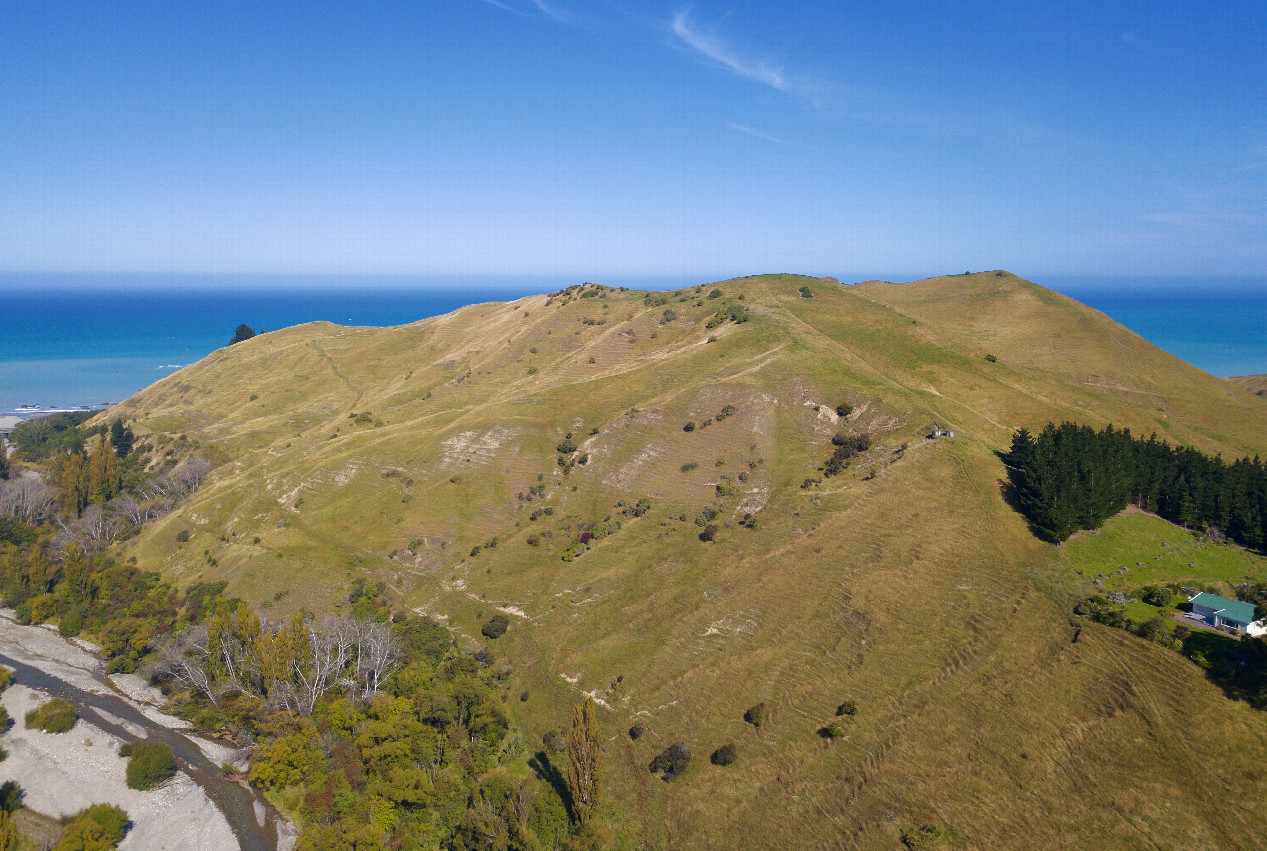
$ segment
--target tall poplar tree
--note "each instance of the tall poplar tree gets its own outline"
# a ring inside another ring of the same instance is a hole
[[[88,462],[88,477],[87,494],[89,499],[103,503],[108,501],[119,492],[121,485],[121,477],[116,452],[108,441],[103,438],[92,450]]]
[[[596,716],[596,708],[593,699],[588,699],[585,703],[574,708],[569,741],[568,761],[569,781],[575,817],[582,824],[587,823],[593,814],[600,789],[599,774],[599,764],[601,744]]]

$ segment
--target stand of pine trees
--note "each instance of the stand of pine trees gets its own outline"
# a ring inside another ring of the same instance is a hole
[[[1094,529],[1130,503],[1187,528],[1215,528],[1240,545],[1261,551],[1267,550],[1267,468],[1258,457],[1228,462],[1188,447],[1174,447],[1153,436],[1135,439],[1128,430],[1115,430],[1111,425],[1100,431],[1066,422],[1059,426],[1049,423],[1037,437],[1022,428],[1014,436],[1010,451],[1004,454],[1016,507],[1026,516],[1039,538],[1060,543],[1078,529]]]

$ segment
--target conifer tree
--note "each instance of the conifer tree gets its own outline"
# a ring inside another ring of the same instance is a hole
[[[120,419],[116,418],[110,427],[110,443],[119,458],[124,458],[129,454],[134,443],[135,437],[130,427],[125,427]]]
[[[601,745],[593,698],[574,708],[569,741],[568,764],[569,783],[575,816],[583,826],[593,815],[600,789],[599,774],[599,763]]]

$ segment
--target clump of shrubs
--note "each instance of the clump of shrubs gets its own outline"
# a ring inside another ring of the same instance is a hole
[[[705,542],[710,542],[714,541],[719,530],[719,528],[716,524],[708,523],[699,534],[700,541]]]
[[[871,448],[871,439],[867,434],[850,435],[840,432],[833,437],[832,442],[836,448],[833,454],[824,467],[824,476],[834,476],[845,469],[856,455]]]
[[[115,848],[124,839],[130,822],[127,813],[119,807],[111,804],[94,804],[73,817],[62,834],[55,849],[98,849]]]
[[[507,630],[510,622],[509,617],[503,613],[499,613],[495,615],[481,627],[481,633],[486,637],[490,639],[496,639],[503,635]]]
[[[145,791],[151,790],[172,777],[176,772],[176,763],[174,753],[169,745],[159,742],[141,741],[122,745],[119,750],[120,755],[128,758],[126,773],[126,781],[129,788]]]
[[[686,771],[692,759],[692,753],[688,744],[684,742],[677,742],[664,750],[650,762],[649,769],[652,774],[662,773],[662,779],[666,782],[671,782]]]
[[[713,765],[722,766],[727,766],[735,762],[737,758],[737,751],[736,746],[732,743],[728,743],[716,749],[710,757],[710,761]]]
[[[845,737],[848,733],[845,727],[840,721],[834,721],[820,730],[820,734],[825,738],[834,740]]]
[[[767,708],[763,701],[747,709],[744,715],[744,720],[755,727],[760,728],[767,721]]]
[[[836,408],[836,412],[839,417],[846,418],[851,414],[853,409],[852,406],[846,403],[841,403]]]
[[[626,507],[622,513],[630,517],[641,517],[647,514],[652,506],[652,501],[648,498],[644,497],[639,499],[633,506]]]
[[[631,740],[638,740],[645,734],[646,730],[644,725],[640,723],[636,723],[629,729],[628,734]]]
[[[696,424],[692,421],[688,421],[683,427],[683,432],[693,432],[696,428]]]
[[[67,701],[58,697],[54,697],[41,706],[27,713],[25,717],[25,725],[27,729],[40,729],[48,733],[63,733],[69,731],[74,725],[77,719],[77,715],[73,706]]]
[[[837,707],[836,716],[847,716],[852,717],[857,715],[859,710],[855,701],[851,700],[846,700]]]

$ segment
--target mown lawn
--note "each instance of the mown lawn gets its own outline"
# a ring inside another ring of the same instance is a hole
[[[1090,586],[1101,573],[1103,592],[1135,590],[1150,585],[1176,582],[1230,596],[1232,587],[1247,580],[1256,581],[1267,579],[1267,558],[1234,545],[1207,541],[1197,534],[1142,511],[1129,509],[1106,522],[1100,530],[1079,533],[1061,548],[1071,567],[1085,577]]]

